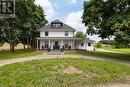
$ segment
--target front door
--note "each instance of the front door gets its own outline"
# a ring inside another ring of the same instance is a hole
[[[58,41],[55,41],[55,44],[53,48],[55,50],[59,50],[60,49]]]

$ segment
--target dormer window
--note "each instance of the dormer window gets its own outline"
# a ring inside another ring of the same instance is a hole
[[[45,36],[48,36],[48,31],[45,31]]]
[[[63,23],[57,20],[56,20],[52,22],[51,23],[51,27],[56,28],[61,28],[63,25]]]
[[[53,23],[52,22],[51,27],[55,28],[59,28],[62,27],[63,24],[59,23]]]

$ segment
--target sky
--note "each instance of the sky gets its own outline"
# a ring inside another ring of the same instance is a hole
[[[71,26],[77,30],[75,31],[81,31],[86,32],[86,28],[82,22],[82,17],[81,19],[83,11],[83,6],[84,0],[36,0],[35,4],[36,2],[36,4],[41,6],[44,10],[46,17],[46,19],[50,22],[56,19],[58,19],[67,24]],[[93,36],[87,36],[91,39],[96,41],[100,41],[102,39],[100,38],[96,35]]]

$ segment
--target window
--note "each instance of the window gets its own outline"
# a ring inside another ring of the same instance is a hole
[[[65,32],[65,36],[68,36],[68,32]]]
[[[81,43],[81,46],[84,46],[84,43]]]
[[[88,43],[88,46],[91,46],[91,43]]]
[[[60,28],[64,25],[63,24],[62,22],[52,22],[51,25],[51,27],[56,28]]]
[[[46,36],[48,36],[48,32],[46,30],[45,35]]]

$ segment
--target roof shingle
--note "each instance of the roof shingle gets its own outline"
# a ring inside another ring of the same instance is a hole
[[[76,30],[68,25],[64,23],[59,20],[55,20],[50,23],[40,28],[38,31],[47,31],[45,30],[50,31],[58,31],[56,30],[61,31],[74,31],[75,33]],[[58,25],[58,27],[54,27],[53,24],[61,24],[60,28]]]

